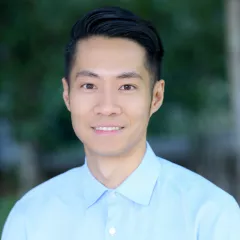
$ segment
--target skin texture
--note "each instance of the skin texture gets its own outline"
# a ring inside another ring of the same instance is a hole
[[[155,84],[152,92],[151,78],[150,74],[145,65],[145,50],[138,44],[132,41],[121,38],[107,38],[98,36],[89,38],[78,43],[75,59],[68,84],[65,78],[62,79],[63,87],[63,98],[66,105],[71,114],[73,128],[77,136],[83,143],[87,159],[87,163],[91,172],[96,179],[109,188],[115,188],[121,184],[140,164],[146,149],[146,137],[149,120],[153,113],[159,109],[163,101],[165,83],[162,79]],[[92,128],[99,126],[119,126],[124,128],[113,133],[100,134]]]

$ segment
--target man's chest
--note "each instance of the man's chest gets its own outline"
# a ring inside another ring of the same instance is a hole
[[[195,239],[193,231],[190,231],[191,228],[183,210],[173,206],[163,205],[148,207],[150,206],[142,206],[132,203],[128,204],[124,203],[113,202],[110,204],[96,204],[87,210],[60,209],[57,211],[45,213],[43,212],[39,221],[35,221],[35,225],[30,229],[36,229],[29,233],[29,239],[34,240],[50,240],[54,239],[63,240],[76,240],[80,239],[97,240],[115,239],[118,240],[130,240],[134,239],[143,240],[158,240],[162,239],[175,240],[182,240]]]

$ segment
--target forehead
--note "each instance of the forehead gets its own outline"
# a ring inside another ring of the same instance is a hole
[[[133,41],[127,39],[121,38],[94,37],[93,37],[80,41],[77,45],[75,60],[75,66],[78,70],[83,69],[93,69],[106,70],[115,72],[131,70],[139,71],[146,71],[144,63],[145,61],[145,51],[143,47]]]

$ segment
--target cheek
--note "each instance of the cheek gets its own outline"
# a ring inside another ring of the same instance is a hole
[[[70,106],[71,114],[72,126],[76,135],[77,135],[79,139],[82,139],[85,134],[86,130],[88,126],[89,118],[89,99],[87,102],[80,94],[76,94],[72,93],[72,94],[70,97]]]
[[[88,112],[90,111],[91,107],[93,104],[93,100],[90,98],[83,97],[83,96],[79,94],[75,94],[73,93],[70,97],[70,101],[71,113],[73,116],[77,116],[84,115]]]
[[[148,119],[149,115],[150,100],[143,98],[137,98],[130,100],[126,102],[126,105],[127,113],[131,116],[135,118],[140,121],[145,120],[143,119]]]
[[[144,120],[149,118],[150,104],[151,99],[150,98],[146,93],[141,93],[143,94],[135,95],[130,95],[128,96],[124,95],[120,95],[120,96],[116,98],[116,104],[118,104],[122,109],[122,113],[128,115],[130,118],[140,121]],[[98,104],[99,98],[95,96],[91,95],[82,95],[76,92],[73,92],[70,96],[70,101],[71,113],[73,120],[78,118],[85,119],[86,119],[88,115],[90,117],[95,117],[91,114],[93,114],[93,108]]]
[[[87,100],[79,95],[75,95],[73,94],[70,99],[71,116],[72,124],[74,130],[77,136],[81,139],[88,126],[89,121],[91,120],[89,115],[90,109],[90,101],[85,101]]]

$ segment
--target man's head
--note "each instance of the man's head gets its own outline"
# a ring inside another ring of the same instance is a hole
[[[140,144],[145,143],[148,123],[151,115],[158,110],[162,103],[164,91],[164,81],[160,79],[160,70],[163,53],[162,45],[159,37],[155,29],[150,23],[143,20],[126,10],[114,7],[103,8],[92,11],[76,22],[72,29],[70,41],[66,48],[65,57],[65,78],[63,78],[63,83],[64,91],[63,96],[67,107],[71,114],[73,127],[76,134],[83,143],[87,153],[105,156],[120,156]]]
[[[129,11],[118,7],[110,7],[106,8],[102,8],[94,10],[88,13],[82,18],[78,20],[72,28],[70,40],[66,47],[65,54],[65,78],[69,81],[71,72],[76,56],[76,51],[77,45],[81,40],[89,38],[93,36],[103,36],[109,38],[123,38],[131,40],[139,44],[145,49],[146,55],[145,64],[150,73],[153,84],[161,78],[161,68],[164,51],[160,38],[155,28],[151,23],[140,18]]]

